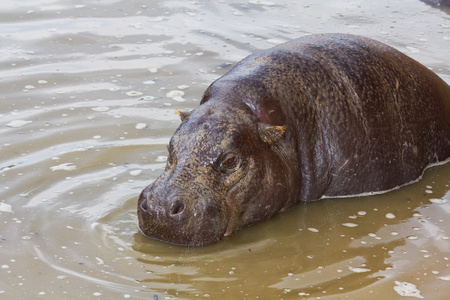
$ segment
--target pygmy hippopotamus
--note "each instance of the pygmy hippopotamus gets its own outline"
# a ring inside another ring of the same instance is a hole
[[[179,245],[192,246],[208,245],[230,235],[234,230],[264,220],[301,202],[313,201],[324,197],[347,196],[388,191],[420,178],[426,166],[446,161],[450,156],[450,87],[434,73],[419,63],[387,45],[364,37],[342,34],[323,34],[306,36],[248,56],[223,76],[211,84],[204,94],[199,106],[191,112],[179,112],[182,122],[169,142],[167,165],[161,176],[143,190],[139,198],[137,211],[140,230],[148,237]]]

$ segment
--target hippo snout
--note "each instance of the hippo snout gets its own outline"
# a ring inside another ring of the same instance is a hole
[[[140,208],[145,212],[149,214],[156,214],[157,216],[164,215],[168,218],[176,218],[179,222],[185,215],[185,204],[181,197],[176,195],[171,195],[166,198],[159,201],[152,196],[149,190],[145,189],[142,193],[140,197]]]
[[[212,198],[200,199],[192,199],[191,197],[174,192],[162,197],[155,194],[151,185],[143,190],[139,198],[138,211],[139,227],[142,233],[148,237],[178,245],[189,246],[201,246],[210,244],[218,241],[224,236],[228,223],[223,208],[216,204]]]

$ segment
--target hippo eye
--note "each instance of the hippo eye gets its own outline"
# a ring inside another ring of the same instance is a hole
[[[224,172],[233,171],[234,171],[239,167],[240,161],[239,157],[235,155],[231,154],[229,154],[225,156],[220,165],[220,170]]]

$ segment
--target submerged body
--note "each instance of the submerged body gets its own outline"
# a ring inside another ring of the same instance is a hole
[[[435,74],[422,65],[391,47],[367,38],[341,34],[327,34],[307,36],[248,56],[206,90],[199,107],[190,113],[180,113],[182,123],[170,141],[168,164],[162,175],[141,193],[138,204],[139,227],[145,235],[174,244],[196,246],[214,243],[237,229],[266,219],[301,202],[317,200],[325,196],[334,197],[386,191],[418,179],[427,166],[444,161],[450,157],[450,87]]]

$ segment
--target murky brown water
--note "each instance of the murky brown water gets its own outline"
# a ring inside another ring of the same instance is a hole
[[[248,54],[308,33],[327,32],[346,32],[364,35],[390,44],[423,63],[450,83],[450,11],[430,6],[418,1],[287,1],[122,1],[5,0],[0,7],[0,296],[4,299],[40,298],[45,299],[186,299],[199,298],[226,299],[295,299],[299,298],[396,299],[408,286],[427,299],[445,299],[450,292],[450,164],[428,170],[422,181],[392,193],[362,198],[326,200],[299,206],[264,223],[242,230],[218,244],[202,248],[182,248],[147,239],[138,232],[135,213],[137,197],[141,190],[160,173],[165,163],[165,146],[179,122],[174,109],[194,109],[207,85]]]

